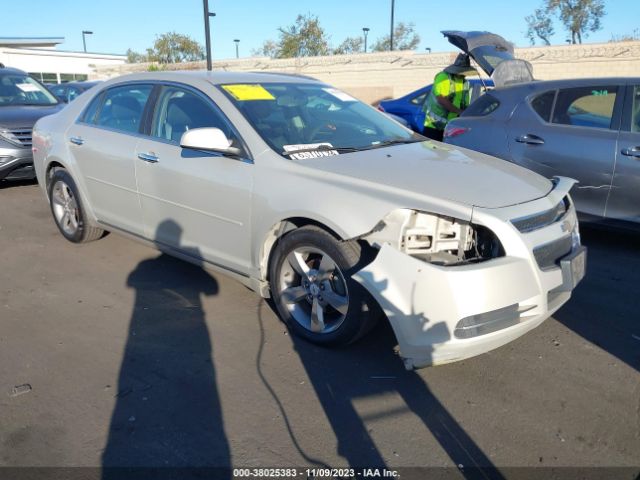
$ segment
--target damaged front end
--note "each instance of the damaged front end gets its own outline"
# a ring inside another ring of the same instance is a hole
[[[486,227],[455,218],[406,209],[398,209],[388,215],[369,233],[359,238],[369,242],[372,246],[379,248],[386,244],[392,246],[400,252],[430,264],[442,266],[457,266],[485,261],[505,255],[504,249],[496,235]]]
[[[495,233],[484,225],[445,216],[407,209],[398,209],[389,214],[370,232],[360,237],[377,250],[376,258],[353,277],[368,290],[384,311],[395,333],[406,369],[452,362],[480,354],[509,342],[541,323],[547,317],[545,304],[541,310],[538,279],[529,259],[506,255],[504,247]]]

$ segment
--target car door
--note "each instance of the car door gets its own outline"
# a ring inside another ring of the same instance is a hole
[[[135,174],[136,158],[136,146],[140,138],[143,115],[152,87],[148,84],[131,83],[112,87],[94,98],[77,122],[69,127],[66,133],[69,149],[85,181],[88,199],[97,219],[109,226],[113,226],[138,235],[143,235],[141,206],[138,197]]]
[[[620,87],[616,85],[594,85],[592,86],[564,88],[542,92],[528,98],[518,105],[509,123],[508,138],[510,153],[514,162],[537,172],[547,177],[564,176],[576,179],[580,183],[570,192],[579,212],[600,218],[604,216],[606,203],[612,179],[616,155],[616,146],[623,95]]]
[[[627,86],[627,94],[625,98],[622,125],[618,139],[617,152],[617,158],[613,180],[606,210],[606,218],[611,219],[640,222],[640,84]]]
[[[144,218],[145,236],[152,239],[160,245],[177,250],[184,254],[197,257],[242,274],[249,272],[250,258],[250,240],[251,200],[254,166],[248,158],[232,158],[221,154],[182,148],[180,142],[182,134],[190,129],[208,127],[220,128],[245,153],[240,136],[213,101],[200,91],[182,85],[163,85],[159,90],[150,128],[150,136],[138,143],[136,153],[138,158],[136,164],[137,185]]]

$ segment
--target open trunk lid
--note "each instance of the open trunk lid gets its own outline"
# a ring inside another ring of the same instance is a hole
[[[450,43],[471,56],[476,62],[493,80],[496,87],[509,84],[533,81],[533,70],[529,62],[515,58],[513,45],[500,36],[489,32],[475,31],[466,32],[460,31],[441,31]]]

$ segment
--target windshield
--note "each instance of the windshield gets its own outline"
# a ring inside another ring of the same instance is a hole
[[[424,138],[410,131],[381,113],[341,91],[322,84],[270,83],[266,84],[236,84],[220,85],[221,89],[242,113],[259,134],[272,149],[288,158],[307,158],[334,155],[341,151],[354,151],[380,147],[398,143],[405,143],[424,140]]]
[[[27,75],[16,73],[4,74],[0,76],[0,106],[33,105],[56,105],[58,102],[53,94],[35,80]]]
[[[485,46],[481,46],[474,49],[470,52],[476,62],[490,75],[491,75],[498,65],[504,61],[509,60],[513,60],[514,58],[513,54],[503,47],[491,45],[487,45]]]

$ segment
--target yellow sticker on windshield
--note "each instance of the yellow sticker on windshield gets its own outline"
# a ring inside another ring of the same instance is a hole
[[[263,100],[275,100],[274,96],[262,86],[258,84],[236,84],[234,85],[223,85],[222,88],[231,94],[236,100],[240,101]]]

